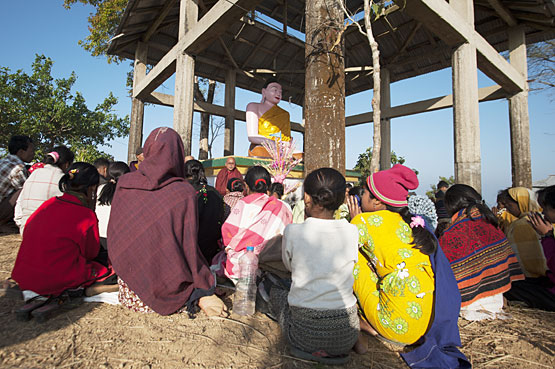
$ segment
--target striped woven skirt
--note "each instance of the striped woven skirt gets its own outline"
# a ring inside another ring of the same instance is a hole
[[[284,336],[290,345],[308,353],[313,353],[322,351],[331,356],[343,355],[349,353],[357,340],[360,328],[356,305],[343,309],[314,309],[290,306],[287,301],[288,291],[273,287],[270,292],[270,310],[278,320]]]

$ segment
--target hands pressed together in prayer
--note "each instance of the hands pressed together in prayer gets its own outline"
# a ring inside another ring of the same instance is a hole
[[[540,236],[544,236],[548,235],[553,232],[553,226],[550,222],[545,219],[541,213],[537,212],[531,212],[528,216],[529,222],[535,230]]]
[[[357,196],[354,196],[350,195],[352,196],[347,196],[347,204],[348,206],[351,219],[352,219],[357,215],[362,213],[362,211],[359,200],[358,201]]]

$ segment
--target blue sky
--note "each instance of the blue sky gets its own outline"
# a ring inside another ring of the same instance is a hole
[[[83,94],[90,108],[101,102],[111,91],[120,99],[115,111],[121,115],[130,114],[131,104],[125,85],[129,63],[108,64],[103,57],[93,57],[78,45],[78,41],[87,36],[87,17],[93,8],[77,4],[72,10],[64,10],[61,0],[20,0],[3,2],[0,17],[0,38],[3,47],[0,56],[0,66],[9,68],[13,71],[20,69],[29,72],[35,54],[43,54],[54,60],[53,75],[59,78],[68,76],[74,70],[79,78],[73,88]],[[416,191],[422,194],[438,181],[438,176],[453,176],[453,121],[451,108],[440,111],[426,113],[392,120],[392,148],[397,154],[406,158],[406,165],[419,170],[420,188]],[[497,190],[511,185],[511,168],[508,105],[506,99],[480,104],[482,175],[482,192],[487,202],[493,204]],[[532,172],[534,182],[555,173],[554,157],[555,119],[554,92],[551,96],[545,93],[531,93],[529,100]],[[451,94],[451,69],[444,70],[391,84],[391,100],[393,106],[444,95]],[[372,124],[346,128],[346,164],[349,169],[355,165],[358,155],[371,145]],[[145,109],[144,138],[153,129],[159,126],[173,126],[173,109],[164,107],[150,106]],[[371,91],[347,97],[346,106],[347,115],[370,111]],[[237,121],[236,126],[235,151],[237,155],[246,155],[247,145],[245,123]],[[120,138],[111,143],[112,147],[103,149],[119,160],[127,160],[127,138]],[[236,108],[244,110],[248,102],[259,100],[259,95],[238,89],[236,93]],[[292,120],[301,122],[301,109],[284,101],[279,105],[290,112]],[[214,156],[223,155],[223,137],[216,141]],[[164,84],[161,91],[173,94],[173,78]],[[495,84],[480,73],[479,88]],[[198,144],[194,138],[193,154],[198,155]],[[223,87],[215,103],[222,103]],[[302,142],[301,134],[293,134],[298,142]],[[193,134],[198,138],[198,126]]]

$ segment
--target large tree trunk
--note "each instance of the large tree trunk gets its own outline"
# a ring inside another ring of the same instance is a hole
[[[345,172],[345,86],[344,63],[344,49],[343,42],[339,42],[344,25],[344,15],[341,7],[340,0],[312,0],[306,2],[306,45],[305,54],[306,62],[305,89],[305,141],[304,150],[305,174],[322,167],[332,167],[343,173]]]
[[[209,148],[208,141],[209,137],[210,113],[201,113],[200,137],[199,140],[199,150],[198,159],[203,160],[208,159],[209,155]],[[208,80],[208,88],[206,98],[200,88],[198,79],[196,76],[195,81],[195,98],[200,101],[209,103],[213,103],[216,85],[215,81]]]

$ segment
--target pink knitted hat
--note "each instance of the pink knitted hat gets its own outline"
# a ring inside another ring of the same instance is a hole
[[[370,175],[367,179],[368,186],[372,194],[379,200],[386,204],[396,207],[403,207],[408,205],[407,198],[409,190],[413,190],[417,188],[419,184],[418,179],[414,171],[407,167],[400,164],[396,164],[391,169],[380,171]]]

